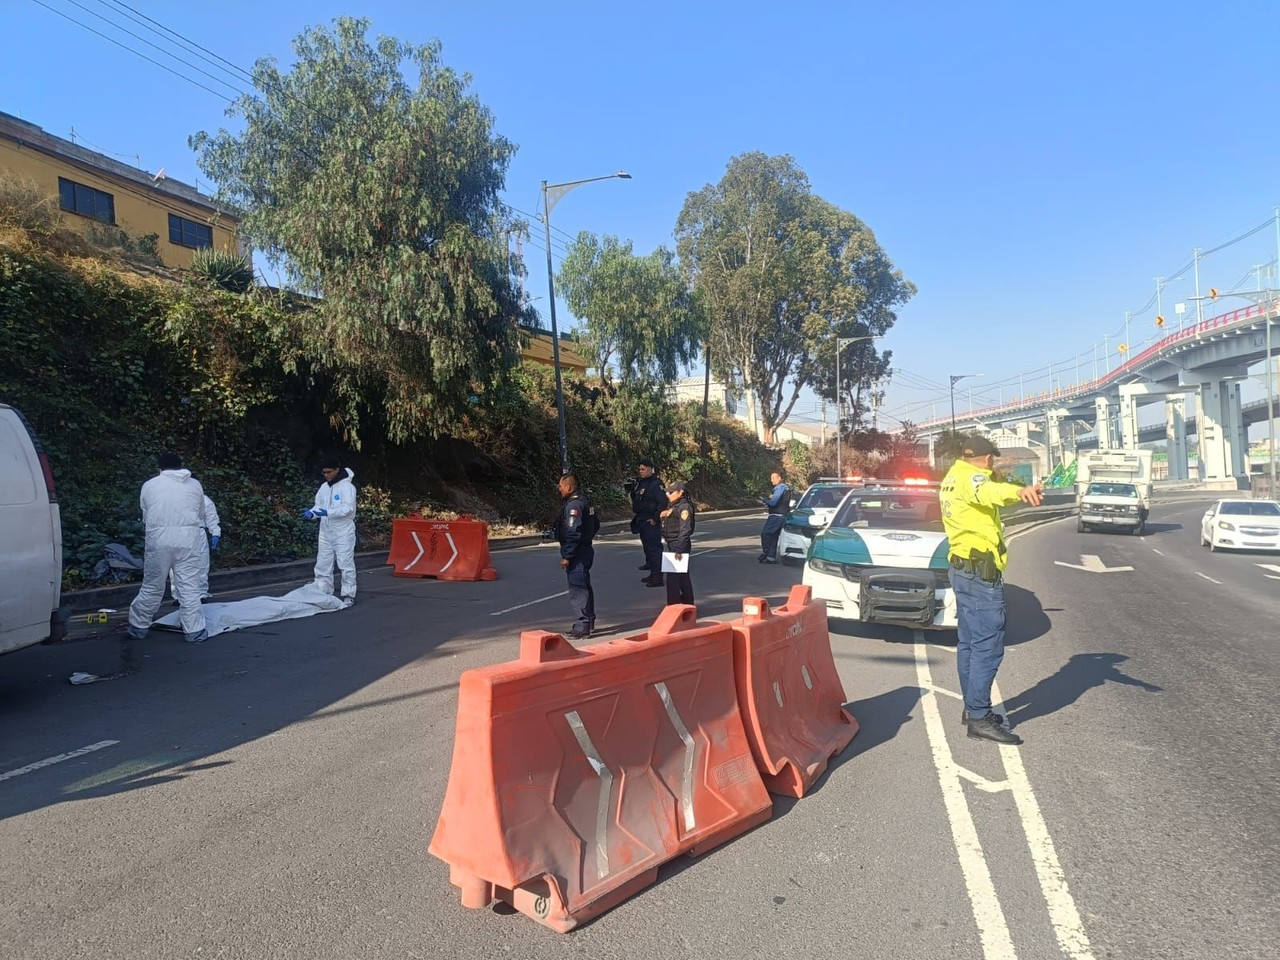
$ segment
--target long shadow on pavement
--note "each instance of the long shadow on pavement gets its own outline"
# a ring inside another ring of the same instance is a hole
[[[1005,700],[1004,707],[1011,720],[1020,723],[1051,714],[1074,703],[1090,690],[1110,682],[1136,687],[1150,693],[1163,692],[1161,687],[1129,676],[1120,669],[1120,665],[1129,659],[1126,655],[1115,653],[1084,653],[1074,655],[1054,674],[1041,680],[1029,689]]]

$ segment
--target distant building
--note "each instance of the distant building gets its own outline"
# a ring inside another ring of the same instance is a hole
[[[796,440],[815,448],[821,447],[826,437],[826,431],[822,426],[794,425],[785,422],[775,428],[775,439],[777,444],[782,445],[792,440]]]
[[[705,376],[680,378],[669,385],[669,396],[677,404],[693,401],[699,403],[703,402],[705,386]],[[710,384],[709,402],[720,404],[729,417],[741,417],[739,396],[733,389],[718,381],[713,379]]]
[[[189,268],[196,250],[208,247],[243,251],[237,238],[238,217],[192,187],[159,173],[154,175],[46,132],[41,127],[0,111],[0,176],[7,174],[30,178],[51,195],[57,195],[69,225],[85,232],[94,224],[121,229],[134,241],[151,234],[158,236],[157,250],[164,265]]]
[[[521,325],[521,355],[522,359],[552,367],[554,358],[552,338],[549,332]],[[562,334],[560,338],[559,349],[561,372],[571,370],[584,376],[590,362],[578,352],[575,344]]]

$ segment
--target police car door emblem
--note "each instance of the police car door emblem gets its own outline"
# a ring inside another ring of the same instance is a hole
[[[908,533],[898,533],[888,533],[884,535],[885,539],[896,541],[907,542],[920,539],[919,535]]]

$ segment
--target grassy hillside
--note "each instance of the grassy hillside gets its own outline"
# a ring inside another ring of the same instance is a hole
[[[299,343],[289,318],[308,306],[304,301],[261,288],[230,294],[199,278],[164,269],[147,246],[106,230],[87,240],[63,228],[55,209],[32,219],[30,205],[7,203],[0,184],[0,400],[24,410],[50,455],[62,507],[67,585],[77,586],[111,540],[142,549],[137,489],[154,471],[154,455],[165,448],[179,451],[217,504],[224,524],[223,546],[214,559],[219,567],[313,553],[315,528],[298,517],[321,481],[316,465],[323,454],[339,453],[358,475],[361,548],[385,545],[392,517],[420,512],[441,518],[469,512],[503,529],[542,529],[554,515],[559,461],[552,371],[544,366],[521,365],[506,382],[477,388],[473,411],[447,437],[405,445],[390,444],[374,418],[363,424],[359,449],[349,447],[327,408],[328,386],[310,362],[316,345]],[[699,455],[700,409],[668,405],[658,388],[619,394],[600,382],[570,378],[565,383],[570,456],[606,517],[629,514],[621,483],[642,455],[654,456],[667,479],[690,479],[696,500],[711,507],[754,503],[780,458],[716,410],[707,424],[708,454]]]

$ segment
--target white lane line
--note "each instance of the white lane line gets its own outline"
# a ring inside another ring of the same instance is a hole
[[[568,590],[566,590],[501,610],[489,613],[492,617],[508,613],[543,602],[568,595]]]
[[[922,631],[916,629],[913,633],[918,684],[924,691],[921,701],[929,741],[955,846],[986,960],[1017,960],[1008,928],[961,784],[947,743],[936,697],[931,691],[933,687]]]
[[[23,767],[8,771],[0,774],[0,781],[20,776],[59,763],[72,759],[118,744],[118,740],[104,740],[81,748],[77,750],[41,760]]]
[[[1159,550],[1155,548],[1152,548],[1153,552],[1158,555],[1163,556],[1165,555]]]
[[[1221,582],[1201,572],[1196,571],[1196,575],[1213,583],[1221,586]]]
[[[1027,777],[1018,746],[1000,745],[1000,751],[1008,781],[1015,800],[1053,928],[1063,954],[1073,960],[1093,960],[1094,956],[1079,913],[1072,897],[1052,840]],[[997,704],[1002,702],[997,683],[993,685],[993,701]]]
[[[560,592],[497,611],[491,612],[489,616],[497,616],[516,611],[536,604],[568,595],[568,590]],[[709,549],[696,552],[689,555],[692,557],[702,556],[720,549],[718,548],[709,548]]]

